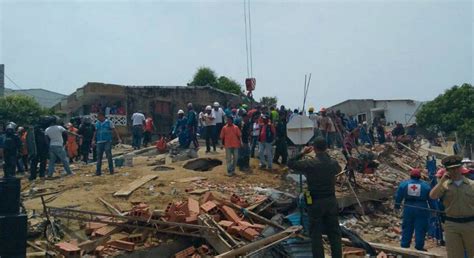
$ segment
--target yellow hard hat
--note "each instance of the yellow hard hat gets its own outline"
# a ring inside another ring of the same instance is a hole
[[[308,111],[310,112],[314,112],[314,107],[309,107]]]

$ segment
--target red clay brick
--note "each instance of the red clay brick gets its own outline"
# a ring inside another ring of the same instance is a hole
[[[101,223],[91,222],[87,222],[85,225],[85,232],[87,235],[91,235],[94,231],[103,227],[107,226],[107,224]]]
[[[201,255],[195,253],[195,254],[192,255],[191,258],[201,258]]]
[[[194,215],[192,214],[198,215],[200,212],[199,202],[196,200],[192,198],[188,198],[188,208],[190,215]]]
[[[239,234],[246,239],[250,241],[254,240],[259,234],[255,229],[250,228],[246,228],[246,229],[240,231]]]
[[[229,220],[235,222],[233,223],[237,223],[242,220],[240,218],[237,214],[233,209],[229,207],[224,205],[221,209],[225,217]]]
[[[215,198],[212,194],[211,192],[206,192],[203,197],[202,200],[203,203],[207,203],[206,202],[215,200]]]
[[[118,229],[114,226],[106,226],[101,228],[100,228],[94,231],[92,235],[92,236],[99,237],[107,235],[112,232]]]
[[[139,233],[135,234],[132,234],[128,236],[128,241],[131,242],[135,243],[139,243],[144,241],[144,237],[143,234]]]
[[[210,249],[209,248],[207,245],[204,245],[200,246],[197,250],[198,253],[202,255],[206,255],[209,254]]]
[[[221,220],[218,224],[224,228],[225,229],[226,229],[234,225],[234,222],[225,220]]]
[[[105,248],[105,246],[99,245],[101,246],[97,246],[94,252],[95,255],[98,256],[102,256],[104,252]]]
[[[66,242],[62,242],[54,245],[57,248],[58,252],[65,256],[67,258],[72,258],[81,257],[81,249],[75,245]]]
[[[208,213],[213,210],[217,208],[217,206],[213,201],[209,201],[207,202],[202,205],[201,204],[201,208],[204,212]]]
[[[230,234],[235,235],[240,234],[238,233],[244,229],[240,226],[232,226],[228,228],[227,231]]]
[[[196,248],[193,246],[190,247],[185,249],[175,254],[175,258],[184,258],[189,256],[195,253],[196,252]]]
[[[198,219],[197,215],[191,215],[185,218],[185,223],[192,224],[197,224],[198,220]]]
[[[131,242],[120,240],[115,240],[108,242],[108,245],[114,248],[120,249],[121,250],[130,251],[134,251],[135,248],[135,244]]]

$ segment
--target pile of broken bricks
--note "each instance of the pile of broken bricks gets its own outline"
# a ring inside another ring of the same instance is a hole
[[[185,223],[192,224],[197,224],[199,215],[203,213],[211,215],[214,220],[231,235],[238,238],[242,238],[248,241],[253,241],[265,227],[265,225],[257,224],[253,224],[244,220],[244,215],[239,215],[240,211],[234,209],[225,204],[225,201],[217,199],[211,192],[207,192],[202,198],[201,202],[189,197],[187,201],[180,201],[168,204],[162,218],[164,221]],[[249,202],[233,193],[230,198],[230,202],[240,207],[245,208],[249,206]]]
[[[217,198],[209,191],[201,197],[200,201],[190,197],[184,201],[176,201],[168,204],[164,211],[154,211],[146,203],[133,203],[133,208],[129,211],[118,214],[129,217],[134,217],[147,220],[158,220],[169,222],[192,224],[197,225],[199,221],[198,217],[203,214],[208,214],[220,227],[237,240],[243,243],[254,241],[261,233],[267,225],[259,224],[246,220],[240,208],[248,208],[256,207],[260,204],[264,203],[266,197],[253,198],[257,203],[250,204],[246,199],[234,194],[225,200]],[[85,234],[90,238],[81,244],[74,240],[67,242],[60,242],[55,245],[56,252],[65,257],[79,257],[86,253],[92,254],[98,257],[115,256],[124,252],[132,252],[135,250],[153,247],[158,245],[160,240],[156,239],[151,233],[152,229],[148,230],[136,229],[130,231],[123,227],[116,225],[110,225],[106,222],[111,222],[114,218],[103,216],[97,216],[95,222],[88,222],[81,224]],[[199,247],[190,247],[177,253],[175,257],[199,257],[209,255],[216,252],[206,245]],[[92,248],[82,248],[87,244],[94,241],[100,242]],[[107,238],[106,242],[98,240]]]

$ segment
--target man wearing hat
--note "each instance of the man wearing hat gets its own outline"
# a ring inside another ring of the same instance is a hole
[[[216,141],[217,142],[221,131],[224,124],[225,120],[224,121],[225,114],[223,110],[220,106],[219,102],[214,102],[213,104],[212,115],[214,118],[213,123],[216,127],[214,137]]]
[[[442,164],[446,168],[446,172],[440,179],[435,187],[431,190],[430,197],[434,199],[442,198],[446,214],[445,221],[446,250],[449,258],[464,257],[465,252],[468,257],[474,257],[474,182],[468,179],[462,175],[463,170],[461,157],[456,155],[446,157],[442,160]]]
[[[431,188],[429,184],[421,180],[421,170],[417,168],[410,170],[410,175],[411,179],[402,182],[397,190],[395,200],[395,209],[399,211],[402,201],[404,201],[404,205],[402,227],[401,247],[405,248],[409,248],[414,231],[415,233],[415,248],[418,250],[424,250],[425,236],[428,230],[430,213],[429,208],[434,209],[434,201],[430,199],[429,194]]]

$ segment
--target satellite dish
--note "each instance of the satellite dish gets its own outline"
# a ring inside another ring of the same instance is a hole
[[[296,145],[303,145],[307,144],[310,139],[314,136],[314,125],[313,121],[308,118],[307,116],[297,115],[290,120],[287,125],[287,134],[290,140]]]

